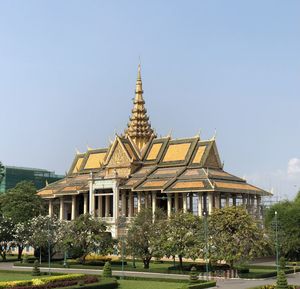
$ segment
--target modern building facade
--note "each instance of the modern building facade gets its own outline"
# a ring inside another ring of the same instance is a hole
[[[0,180],[0,193],[3,193],[10,189],[15,187],[19,182],[24,181],[32,181],[38,190],[39,189],[43,188],[47,183],[51,183],[59,180],[65,177],[61,175],[57,175],[53,172],[44,169],[30,168],[10,166],[4,166],[4,176],[2,180]]]
[[[39,195],[49,203],[49,215],[58,214],[60,218],[70,220],[83,213],[89,213],[104,220],[110,224],[111,232],[114,237],[118,237],[117,219],[123,215],[128,221],[143,208],[152,208],[153,214],[157,208],[162,208],[169,215],[177,210],[190,211],[201,216],[205,213],[210,214],[214,209],[229,206],[244,205],[250,213],[260,218],[261,212],[261,198],[270,194],[259,188],[249,184],[243,179],[224,171],[218,152],[215,138],[207,140],[202,140],[199,135],[193,137],[181,139],[174,139],[170,136],[158,138],[151,127],[143,96],[141,73],[139,67],[132,113],[127,128],[123,135],[116,135],[114,140],[107,148],[89,149],[84,153],[77,154],[66,177],[38,191]]]

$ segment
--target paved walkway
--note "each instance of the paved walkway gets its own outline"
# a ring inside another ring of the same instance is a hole
[[[245,289],[261,285],[272,284],[276,282],[276,278],[267,278],[269,279],[255,280],[235,279],[217,280],[217,286],[213,288],[228,289]],[[113,276],[135,276],[153,278],[161,278],[184,279],[188,279],[188,275],[171,274],[153,273],[147,272],[117,271],[113,271]],[[50,269],[52,272],[71,273],[101,274],[102,270],[88,269],[75,269],[55,268]],[[0,270],[10,270],[29,271],[32,269],[29,267],[14,267],[13,263],[7,262],[0,262]],[[300,272],[295,274],[291,274],[287,276],[289,284],[300,285]],[[41,268],[41,271],[46,272],[48,271],[48,268]]]

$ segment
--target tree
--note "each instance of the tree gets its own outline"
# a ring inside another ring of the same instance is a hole
[[[86,257],[89,253],[97,251],[101,254],[107,254],[112,252],[113,246],[113,241],[111,235],[107,230],[107,226],[105,222],[102,221],[93,217],[89,214],[84,214],[72,221],[67,224],[64,236],[63,237],[63,243],[66,247],[71,249],[76,248],[80,248],[82,253],[80,260],[81,263],[84,263]]]
[[[36,188],[32,182],[26,181],[22,181],[16,185],[13,189],[8,190],[8,192],[2,195],[0,199],[0,206],[2,214],[6,217],[11,219],[14,224],[25,222],[39,215],[44,212],[44,208],[42,199],[36,194]]]
[[[111,278],[112,276],[112,270],[110,262],[106,261],[108,262],[105,262],[105,264],[103,268],[103,277],[106,278]]]
[[[171,216],[166,227],[166,242],[164,242],[164,246],[166,251],[166,256],[178,256],[180,263],[180,267],[182,271],[182,258],[189,258],[196,259],[198,256],[198,250],[201,242],[200,241],[203,236],[202,223],[199,217],[195,216],[191,213],[183,213],[181,210],[171,215]]]
[[[29,240],[34,232],[33,231],[30,224],[31,224],[31,220],[28,221],[19,223],[14,226],[13,240],[16,246],[17,244],[18,248],[18,260],[21,260],[22,256],[22,253],[25,247],[25,246],[29,244]]]
[[[5,169],[1,162],[0,163],[0,183],[1,183],[5,175],[5,171],[4,173]]]
[[[234,264],[238,262],[243,262],[248,260],[263,253],[268,244],[264,235],[264,231],[263,230],[252,216],[248,214],[246,210],[242,207],[236,207],[228,207],[221,209],[216,209],[209,217],[208,224],[209,246],[210,246],[209,255],[210,259],[217,260],[224,260],[233,268]]]
[[[18,248],[18,259],[21,259],[22,252],[25,245],[24,240],[28,238],[28,222],[34,217],[40,215],[44,211],[42,199],[36,194],[36,189],[32,182],[22,181],[16,185],[13,189],[11,189],[0,197],[0,206],[1,212],[3,216],[10,219],[17,229],[14,240]]]
[[[152,209],[142,209],[137,215],[134,219],[129,226],[127,237],[127,249],[131,254],[133,256],[137,256],[142,259],[144,268],[148,270],[150,261],[153,257],[164,256],[163,247],[163,242],[165,234],[166,225],[165,224],[166,218],[162,211],[157,209],[153,220]]]
[[[3,217],[5,216],[0,215],[0,257],[1,255],[3,261],[7,260],[6,259],[6,256],[10,249],[13,243],[12,244],[14,229],[14,225],[10,219],[8,218]]]
[[[39,250],[40,263],[42,259],[42,251],[48,252],[48,247],[50,244],[50,250],[51,258],[59,249],[60,245],[62,242],[63,236],[65,232],[65,225],[63,221],[59,220],[55,217],[45,216],[41,215],[33,218],[28,224],[28,230],[29,234],[26,243],[32,246],[35,250]]]
[[[294,260],[298,260],[300,257],[300,229],[299,225],[300,221],[300,195],[299,192],[295,199],[291,201],[286,200],[275,204],[266,210],[265,223],[268,233],[274,245],[275,243],[275,225],[276,227],[274,216],[276,210],[277,214],[278,243],[279,251],[279,255]],[[273,247],[275,253],[275,244]]]

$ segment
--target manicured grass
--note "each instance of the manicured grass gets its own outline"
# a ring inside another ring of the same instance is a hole
[[[127,280],[118,280],[119,285],[120,284],[118,288],[121,289],[177,289],[182,287],[183,285],[182,283],[168,282],[147,281]]]
[[[30,280],[34,278],[40,278],[45,277],[45,275],[41,276],[32,276],[31,273],[25,273],[13,271],[14,272],[6,272],[8,271],[2,272],[0,270],[0,281],[9,281],[26,280]]]

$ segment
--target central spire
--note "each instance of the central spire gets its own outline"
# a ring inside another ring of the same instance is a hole
[[[139,63],[138,68],[138,73],[137,77],[135,93],[134,104],[131,115],[127,130],[125,132],[126,135],[131,137],[131,138],[135,143],[140,150],[144,147],[144,146],[149,140],[154,133],[149,121],[149,117],[147,115],[147,111],[145,107],[145,102],[143,98],[143,94],[141,74],[141,66]]]

